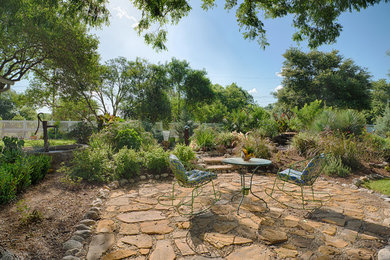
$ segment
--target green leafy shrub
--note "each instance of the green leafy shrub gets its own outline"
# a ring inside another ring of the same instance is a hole
[[[11,163],[5,163],[1,166],[4,170],[8,172],[14,177],[16,186],[16,192],[19,193],[24,190],[31,185],[31,178],[32,166],[30,165],[25,157],[19,157],[15,162]]]
[[[270,119],[264,119],[263,121],[259,122],[259,125],[257,131],[260,135],[260,136],[265,137],[272,138],[276,136],[280,133],[279,130],[279,128],[277,122],[272,118],[268,118]]]
[[[175,156],[176,155],[179,160],[186,166],[188,166],[196,157],[195,153],[192,149],[192,148],[183,144],[177,144],[172,152]]]
[[[213,128],[209,127],[205,125],[200,125],[196,130],[195,128],[194,134],[192,138],[200,149],[203,150],[210,150],[215,147],[216,138],[216,134]]]
[[[127,149],[129,148],[125,147],[121,149],[113,156],[115,167],[115,177],[119,179],[123,178],[128,179],[140,174],[140,160],[136,151],[132,149]]]
[[[95,127],[94,127],[90,124],[86,122],[78,122],[69,133],[69,136],[72,138],[76,139],[77,143],[84,144],[88,144],[89,140],[89,139],[93,133],[96,129]]]
[[[260,158],[269,159],[271,156],[271,149],[270,149],[268,141],[264,138],[263,138],[256,132],[252,132],[242,136],[241,141],[241,147],[245,147],[248,151],[248,148],[253,153],[255,157]]]
[[[316,100],[309,104],[305,104],[300,110],[297,106],[292,109],[293,114],[294,112],[294,117],[290,118],[289,125],[290,129],[295,130],[293,131],[298,131],[309,128],[314,120],[323,110],[322,105],[322,101]]]
[[[375,120],[375,130],[377,134],[387,137],[390,136],[390,106],[387,106],[383,114],[383,116],[379,117]]]
[[[329,175],[334,176],[342,177],[346,177],[350,174],[351,170],[351,168],[347,166],[345,166],[340,157],[336,157],[330,156],[332,157],[328,158],[327,162],[324,167],[324,172]]]
[[[312,134],[308,132],[300,132],[292,138],[291,143],[292,147],[294,147],[297,151],[299,155],[306,157],[310,156],[315,154],[318,146],[319,140],[317,136]]]
[[[110,147],[106,145],[99,148],[93,149],[85,149],[80,151],[76,151],[73,159],[71,162],[72,167],[70,167],[70,175],[73,179],[79,177],[86,181],[99,182],[106,182],[113,179],[113,174],[114,172],[112,160],[112,153]]]
[[[353,134],[356,136],[360,135],[363,131],[365,126],[365,119],[364,115],[354,110],[348,109],[344,110],[327,110],[323,111],[313,123],[311,129],[317,132],[328,131],[335,133],[348,134],[346,135]]]
[[[2,165],[1,167],[0,165],[0,204],[4,204],[7,203],[16,197],[17,186],[17,182],[15,177],[13,176],[12,172]]]
[[[160,174],[167,171],[169,167],[169,161],[168,163],[169,158],[168,153],[164,151],[162,147],[155,147],[155,148],[148,151],[144,152],[144,164],[148,172],[154,174]]]
[[[360,161],[361,153],[366,147],[362,147],[362,143],[360,143],[358,139],[353,136],[349,136],[343,135],[338,136],[328,134],[328,135],[321,137],[321,142],[320,140],[319,146],[323,151],[325,153],[332,157],[336,158],[340,158],[343,164],[344,165],[349,167],[352,169],[358,169],[361,165]]]
[[[219,133],[216,138],[216,144],[225,148],[233,148],[238,141],[239,141],[238,137],[231,132],[225,132],[225,131]]]
[[[126,128],[128,129],[119,130],[116,136],[115,137],[115,146],[118,150],[124,147],[131,149],[139,150],[142,141],[140,136],[136,130],[132,128]]]
[[[46,155],[34,155],[32,156],[27,157],[28,164],[30,164],[32,169],[31,174],[31,184],[35,184],[42,180],[44,178],[48,171],[50,167],[51,157]]]
[[[4,144],[4,148],[0,146],[0,153],[1,151],[0,158],[0,163],[3,162],[8,163],[12,163],[19,159],[19,158],[23,156],[23,151],[24,141],[19,139],[16,137],[11,137],[3,136],[2,140]]]

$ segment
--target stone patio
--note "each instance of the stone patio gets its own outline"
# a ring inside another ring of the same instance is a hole
[[[87,259],[142,259],[161,260],[182,259],[205,259],[210,256],[219,259],[282,259],[286,258],[309,259],[377,259],[379,250],[388,246],[390,234],[390,204],[378,196],[347,185],[342,185],[331,180],[319,179],[314,186],[315,190],[328,192],[334,196],[319,210],[314,211],[309,218],[305,217],[307,211],[286,208],[273,200],[264,193],[265,187],[272,187],[274,178],[271,174],[257,175],[253,178],[253,191],[268,203],[269,211],[263,203],[251,195],[246,196],[240,210],[240,215],[236,214],[239,196],[232,200],[233,195],[240,191],[240,176],[236,173],[220,173],[216,182],[222,194],[221,200],[203,215],[188,217],[179,215],[174,208],[158,204],[157,198],[161,195],[169,193],[172,187],[172,181],[164,180],[150,180],[125,188],[111,190],[101,209],[100,219],[93,230],[92,240],[88,248]],[[299,206],[299,202],[283,196],[278,192],[279,199]],[[192,190],[180,188],[181,195],[185,195]],[[211,185],[204,191],[211,195]],[[384,249],[381,254],[385,255],[390,250]]]

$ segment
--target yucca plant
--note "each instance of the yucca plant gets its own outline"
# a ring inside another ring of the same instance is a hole
[[[360,135],[363,131],[366,123],[365,118],[363,114],[351,109],[344,110],[326,110],[322,112],[319,116],[313,123],[311,130],[314,130],[315,132],[330,131],[335,133],[339,133],[348,135],[353,134],[356,136]]]

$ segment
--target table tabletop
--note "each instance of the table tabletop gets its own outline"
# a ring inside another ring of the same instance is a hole
[[[258,158],[252,158],[248,161],[243,160],[241,157],[233,157],[231,158],[226,158],[221,161],[223,163],[236,165],[245,166],[267,166],[272,164],[273,163],[269,160]]]

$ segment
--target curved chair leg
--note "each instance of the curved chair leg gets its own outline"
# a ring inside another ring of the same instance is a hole
[[[206,197],[206,195],[200,195],[203,191],[203,187],[209,183],[206,183],[203,185],[194,188],[191,193],[191,198],[185,197],[178,203],[175,207],[177,211],[180,215],[196,215],[201,214],[207,211],[208,210],[220,199],[221,195],[220,191],[216,191],[215,186],[213,181],[211,180],[212,185],[213,189],[213,201],[208,205],[197,210],[194,209],[194,204],[196,203],[195,199],[198,197]],[[185,207],[188,207],[190,212],[184,210]]]
[[[162,195],[157,198],[159,204],[165,206],[174,206],[175,194],[175,182],[173,182],[172,187],[172,191],[170,195]],[[167,201],[170,203],[165,203],[165,201]]]
[[[287,191],[285,188],[285,183],[283,180],[281,186],[278,182],[277,184],[278,179],[275,179],[275,181],[272,190],[269,188],[265,188],[265,193],[274,200],[281,204],[282,205],[289,208],[309,210],[312,209],[317,209],[322,207],[324,203],[330,200],[331,196],[329,193],[325,192],[317,192],[317,194],[325,195],[327,198],[326,200],[320,199],[316,199],[314,194],[314,190],[312,186],[310,186],[311,191],[310,195],[304,192],[304,186],[300,186],[301,189],[300,194],[294,194],[294,191]],[[277,199],[273,196],[274,190],[275,192],[275,187],[284,194],[296,200],[300,200],[302,202],[302,206],[300,207],[295,207],[291,205],[287,205],[287,204]],[[310,202],[318,203],[320,204],[316,207],[312,208],[306,208],[308,207],[304,205]],[[305,194],[310,196],[313,198],[311,199],[305,199]]]

